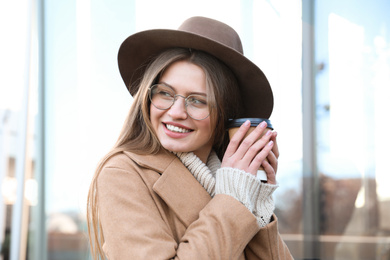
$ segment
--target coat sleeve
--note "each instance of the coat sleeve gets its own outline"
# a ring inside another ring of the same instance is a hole
[[[251,260],[289,260],[293,258],[288,248],[282,239],[278,231],[277,219],[275,215],[273,215],[270,223],[266,226],[260,229],[259,231],[248,244],[245,250],[246,259]]]
[[[259,230],[255,217],[240,203],[232,197],[225,195],[217,195],[200,211],[199,218],[188,227],[183,237],[176,241],[170,226],[164,218],[155,201],[150,190],[136,169],[122,169],[110,167],[105,167],[98,177],[98,195],[99,215],[102,226],[105,243],[103,247],[108,259],[112,260],[119,259],[237,259],[241,257],[245,248],[249,242]]]

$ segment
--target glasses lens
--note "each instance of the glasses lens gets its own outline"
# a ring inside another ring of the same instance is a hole
[[[186,106],[187,112],[193,119],[200,120],[207,118],[209,114],[209,109],[206,96],[198,95],[191,95],[186,98]]]
[[[175,96],[175,92],[169,87],[161,84],[156,84],[158,85],[153,85],[150,89],[150,99],[152,103],[156,108],[161,109],[167,109],[171,107],[174,101]]]
[[[170,108],[174,104],[176,97],[180,97],[185,98],[185,108],[188,115],[192,118],[196,120],[202,120],[208,117],[210,113],[209,108],[207,102],[207,97],[203,95],[195,95],[197,94],[190,95],[186,98],[180,95],[176,95],[176,94],[172,88],[163,84],[157,84],[150,87],[149,92],[149,97],[153,106],[159,109],[165,110]]]

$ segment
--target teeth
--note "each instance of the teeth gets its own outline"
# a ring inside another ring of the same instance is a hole
[[[176,126],[170,125],[167,124],[166,126],[168,130],[175,132],[184,133],[190,132],[190,130],[184,129]]]

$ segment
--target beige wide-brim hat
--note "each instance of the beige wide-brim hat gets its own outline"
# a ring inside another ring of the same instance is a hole
[[[163,29],[158,29],[142,31],[129,36],[120,47],[118,55],[118,62],[120,73],[131,95],[134,95],[138,90],[140,81],[143,76],[146,67],[153,57],[167,49],[175,47],[181,47],[204,51],[212,55],[217,58],[228,66],[234,74],[237,79],[243,103],[243,112],[242,117],[260,118],[269,118],[273,109],[273,94],[269,83],[263,72],[252,62],[243,55],[243,49],[239,36],[233,28],[221,22],[209,18],[201,17],[193,17],[186,20],[177,30]]]

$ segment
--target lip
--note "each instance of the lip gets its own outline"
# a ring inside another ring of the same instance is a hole
[[[194,130],[190,128],[180,124],[172,122],[162,122],[162,124],[164,131],[166,135],[172,138],[182,138],[186,137],[192,133],[193,131]],[[174,132],[168,129],[166,125],[168,125],[166,124],[182,128],[190,131],[185,133]]]

